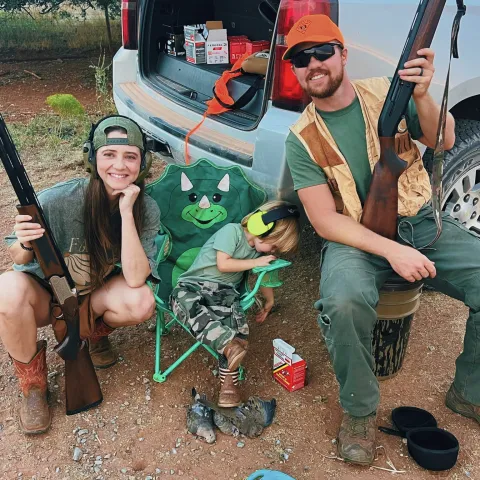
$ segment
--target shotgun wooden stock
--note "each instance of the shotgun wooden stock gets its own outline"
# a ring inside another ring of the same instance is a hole
[[[380,137],[381,154],[379,159],[374,168],[373,176],[369,191],[364,206],[361,223],[371,230],[387,238],[393,239],[396,237],[398,204],[398,180],[400,176],[406,168],[407,163],[399,157],[395,152],[395,141],[394,137]]]
[[[421,0],[419,5],[403,51],[394,75],[383,107],[379,118],[378,127],[381,151],[380,158],[374,168],[372,180],[364,206],[361,223],[371,230],[387,238],[395,239],[396,235],[398,210],[398,180],[400,176],[407,167],[407,163],[398,156],[395,150],[395,136],[398,131],[398,126],[405,112],[416,84],[401,80],[398,74],[398,70],[403,69],[406,61],[418,58],[417,50],[430,47],[433,37],[438,25],[446,0]]]

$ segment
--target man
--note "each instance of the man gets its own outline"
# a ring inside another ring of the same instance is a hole
[[[347,461],[362,464],[372,464],[375,451],[376,410],[379,403],[379,386],[373,371],[371,344],[380,289],[387,278],[395,272],[410,282],[423,280],[445,294],[461,300],[470,308],[463,353],[457,358],[455,379],[447,394],[446,405],[456,412],[480,422],[480,240],[448,216],[444,216],[443,233],[433,248],[420,252],[416,248],[427,244],[435,236],[436,228],[429,202],[431,198],[430,182],[414,139],[429,147],[434,147],[440,109],[428,92],[434,72],[432,50],[425,48],[418,51],[418,58],[407,62],[399,74],[402,79],[416,84],[406,115],[406,131],[403,127],[395,140],[397,154],[408,162],[408,167],[399,180],[398,235],[395,242],[380,236],[360,224],[363,204],[369,189],[374,165],[379,158],[378,120],[390,83],[386,77],[350,82],[345,68],[348,56],[341,30],[325,15],[309,15],[297,21],[287,36],[287,49],[283,58],[290,61],[297,79],[312,101],[292,128],[286,142],[286,156],[298,195],[315,230],[325,241],[322,251],[320,299],[315,305],[319,312],[318,321],[327,345],[340,388],[340,403],[345,411],[338,438],[338,454]],[[455,139],[453,117],[448,113],[444,141],[445,149],[452,149]]]

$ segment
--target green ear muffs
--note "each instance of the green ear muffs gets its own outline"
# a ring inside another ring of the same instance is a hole
[[[300,214],[296,205],[290,204],[273,209],[267,212],[261,211],[257,211],[251,215],[247,223],[247,230],[253,235],[261,237],[266,237],[275,228],[275,222],[281,219],[289,217],[294,217],[298,218]]]

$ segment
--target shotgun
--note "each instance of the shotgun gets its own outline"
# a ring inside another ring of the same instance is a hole
[[[80,338],[78,303],[76,288],[67,266],[50,229],[36,195],[3,118],[0,113],[0,158],[20,203],[17,207],[18,212],[23,215],[30,215],[33,222],[40,224],[45,231],[42,237],[32,242],[34,254],[46,279],[51,287],[61,312],[55,317],[66,322],[67,332],[64,338],[58,343],[54,349],[65,362],[65,373],[66,407],[67,415],[75,414],[98,405],[103,399],[99,383],[89,354],[88,347]]]
[[[395,150],[395,135],[398,130],[398,126],[405,112],[416,84],[399,79],[398,70],[402,70],[407,61],[418,58],[417,51],[423,48],[429,48],[438,25],[446,0],[421,0],[416,12],[412,26],[409,33],[379,118],[378,129],[381,153],[379,159],[374,168],[372,180],[364,206],[361,222],[364,226],[377,233],[390,239],[395,239],[397,227],[398,203],[398,180],[400,176],[407,168],[407,163],[398,156]]]

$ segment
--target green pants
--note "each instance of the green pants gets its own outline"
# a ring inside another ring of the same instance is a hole
[[[365,416],[376,410],[379,402],[379,388],[377,379],[373,373],[372,336],[376,321],[376,308],[379,298],[379,290],[393,271],[386,259],[342,244],[327,241],[322,249],[320,298],[314,305],[319,311],[318,321],[328,349],[336,376],[340,386],[340,402],[345,411],[355,416]],[[426,279],[425,283],[431,285],[437,290],[463,302],[470,310],[466,328],[463,353],[456,360],[455,386],[465,399],[480,406],[480,239],[448,216],[443,215],[443,234],[430,249],[421,250],[423,254],[435,263],[437,274],[434,279]],[[430,206],[424,206],[416,217],[400,217],[397,242],[419,247],[429,243],[435,235],[436,227]]]

